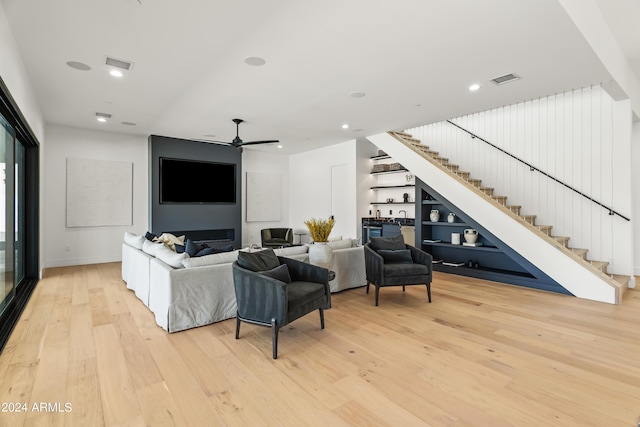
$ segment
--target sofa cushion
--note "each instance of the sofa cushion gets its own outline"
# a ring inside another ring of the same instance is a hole
[[[238,265],[246,269],[257,272],[260,271],[270,270],[280,265],[280,263],[272,248],[250,253],[242,251],[238,253]]]
[[[429,275],[429,268],[422,264],[384,264],[384,277],[405,277],[410,276]]]
[[[406,249],[403,236],[399,234],[398,236],[388,237],[370,237],[371,246],[376,252],[380,250],[397,250]]]
[[[272,269],[259,272],[268,277],[281,281],[285,283],[291,283],[292,279],[291,279],[288,267],[285,263]]]
[[[295,281],[287,286],[287,295],[289,310],[295,309],[305,304],[307,304],[315,300],[324,296],[326,292],[324,284],[304,281]]]
[[[382,256],[385,264],[412,264],[413,260],[409,249],[395,250],[386,250],[382,249],[378,251],[378,254]]]
[[[231,263],[236,260],[238,255],[238,251],[232,251],[230,252],[226,252],[218,253],[197,257],[187,257],[182,261],[182,265],[186,268],[199,267],[211,265],[224,264]]]
[[[289,257],[287,256],[295,255],[299,255],[304,254],[308,252],[308,247],[306,246],[292,246],[290,247],[289,247],[274,249],[274,253],[278,256]]]
[[[158,248],[165,246],[161,243],[155,242],[153,242],[146,239],[143,242],[142,246],[142,250],[149,255],[154,256],[155,258]]]
[[[144,236],[137,235],[133,233],[128,232],[124,232],[124,242],[128,245],[137,249],[142,249],[144,241],[146,240]]]
[[[344,249],[351,248],[353,243],[351,239],[341,239],[343,240],[330,241],[326,244],[329,246],[334,250]]]
[[[179,254],[170,249],[163,245],[157,249],[156,254],[156,258],[160,260],[174,268],[183,268],[183,260],[187,258],[189,254],[183,253]]]

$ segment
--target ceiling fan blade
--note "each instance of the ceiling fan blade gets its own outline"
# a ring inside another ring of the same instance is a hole
[[[213,140],[205,139],[193,139],[193,141],[208,143],[212,143],[220,145],[230,146],[234,145],[233,144],[229,142]]]
[[[253,141],[243,142],[237,146],[253,145],[262,144],[273,143],[277,143],[281,141],[277,140],[262,140],[260,141]]]

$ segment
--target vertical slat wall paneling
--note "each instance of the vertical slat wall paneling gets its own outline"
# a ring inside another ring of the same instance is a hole
[[[599,202],[616,210],[617,204],[625,208],[628,204],[625,194],[630,192],[630,183],[615,177],[620,175],[615,168],[630,168],[630,142],[624,140],[624,135],[616,137],[616,123],[620,124],[620,108],[600,86],[592,86],[456,118],[452,122],[473,133]],[[621,240],[623,247],[628,247],[630,236],[623,236],[630,223],[621,217],[610,215],[608,210],[525,165],[445,121],[405,130],[464,170],[471,172],[471,178],[481,179],[483,187],[494,187],[494,195],[508,196],[507,205],[521,205],[523,215],[536,215],[536,225],[553,225],[552,234],[558,236],[570,236],[570,247],[589,249],[589,259],[613,262],[608,272],[628,275],[632,270],[632,259],[615,259],[616,247]],[[625,200],[615,200],[614,194],[621,194]],[[629,209],[619,213],[629,217]]]

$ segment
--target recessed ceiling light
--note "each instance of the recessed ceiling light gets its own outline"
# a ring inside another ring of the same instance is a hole
[[[355,98],[360,98],[365,96],[366,95],[365,92],[359,91],[353,91],[349,93],[349,96]]]
[[[123,73],[121,71],[113,69],[113,70],[110,71],[110,75],[116,77],[123,77]]]
[[[282,147],[283,149],[283,145],[279,144],[278,146],[277,144],[277,148],[281,149]]]
[[[342,129],[348,129],[349,127],[349,125],[345,123],[345,124],[342,125]]]
[[[480,87],[480,85],[478,84],[471,84],[473,85],[469,86],[469,90],[472,91],[477,91]]]
[[[95,115],[98,121],[101,122],[106,122],[110,117],[111,119],[112,115],[107,113],[104,113],[96,112]]]
[[[80,62],[74,61],[69,61],[65,63],[70,67],[76,69],[76,70],[85,71],[91,70],[91,67],[88,65]]]
[[[262,58],[253,56],[249,56],[244,58],[244,62],[248,65],[255,66],[261,66],[265,64],[267,62]]]

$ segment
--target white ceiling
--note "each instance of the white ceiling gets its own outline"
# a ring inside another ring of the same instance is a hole
[[[385,131],[410,127],[612,80],[557,0],[494,0],[472,1],[396,0],[270,0],[121,0],[1,0],[47,123],[144,135],[154,134],[197,140],[213,133],[218,140],[230,140],[236,135],[232,117],[246,119],[239,132],[243,140],[279,139],[285,147],[279,151],[273,144],[257,147],[264,151],[293,153]],[[631,63],[640,69],[639,11],[638,0],[597,0],[602,8],[617,4],[602,15],[616,24],[614,32]],[[109,76],[105,56],[132,61],[135,66],[120,79]],[[509,73],[515,73],[523,79],[497,87],[488,80]],[[265,66],[251,67],[242,61],[247,55],[265,58]],[[89,72],[68,68],[66,61],[79,61],[93,67]],[[114,115],[108,123],[101,124],[95,121],[96,111]],[[473,82],[483,86],[473,94],[466,89]],[[365,91],[363,98],[349,97],[351,91]],[[121,122],[136,122],[134,127]],[[351,127],[343,131],[343,122]]]

